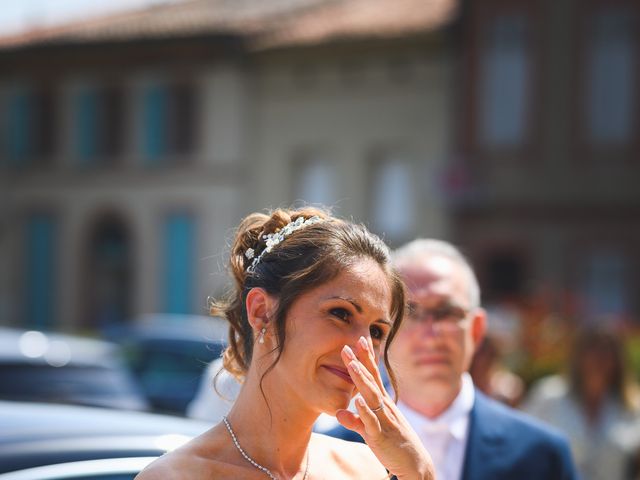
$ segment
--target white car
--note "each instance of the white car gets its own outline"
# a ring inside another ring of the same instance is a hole
[[[96,480],[133,480],[137,474],[157,457],[133,457],[131,458],[117,458],[72,462],[32,468],[4,474],[0,474],[0,480]]]
[[[79,406],[0,401],[0,480],[34,479],[82,479],[119,480],[130,479],[155,458],[177,447],[211,427],[210,423],[148,413]]]

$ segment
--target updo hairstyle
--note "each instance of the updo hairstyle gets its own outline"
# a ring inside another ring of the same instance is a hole
[[[379,237],[371,233],[363,226],[332,217],[326,211],[311,207],[296,209],[277,209],[268,214],[253,213],[243,219],[237,229],[230,256],[230,269],[235,285],[227,299],[211,302],[210,311],[212,315],[226,318],[229,323],[229,345],[223,355],[224,368],[240,380],[244,377],[251,362],[255,338],[247,317],[246,306],[246,296],[252,288],[259,287],[278,299],[277,309],[273,319],[277,356],[270,369],[279,361],[286,338],[285,319],[292,304],[297,298],[312,289],[332,280],[347,268],[364,259],[373,259],[387,275],[392,294],[391,316],[393,324],[384,347],[383,357],[392,383],[395,389],[395,378],[388,362],[388,349],[402,321],[405,301],[404,285],[391,266],[389,249]],[[260,255],[266,246],[264,239],[266,235],[275,233],[300,217],[307,219],[316,216],[323,220],[311,223],[290,234],[261,257],[259,263],[247,271],[253,261],[244,254],[251,248],[254,252],[254,258]]]

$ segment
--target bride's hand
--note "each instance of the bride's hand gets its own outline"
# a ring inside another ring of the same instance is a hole
[[[430,456],[415,433],[384,388],[380,373],[376,363],[372,344],[361,336],[355,351],[346,345],[342,351],[342,358],[359,393],[355,402],[358,414],[345,410],[338,411],[336,417],[343,426],[360,434],[382,464],[399,479],[435,479],[434,469]]]

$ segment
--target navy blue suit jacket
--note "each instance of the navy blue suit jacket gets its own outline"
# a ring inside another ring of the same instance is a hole
[[[474,403],[470,416],[469,433],[465,453],[462,480],[573,480],[578,478],[572,459],[568,443],[564,437],[551,428],[524,414],[505,406],[476,390]],[[362,441],[361,437],[356,433],[340,426],[326,433],[343,439],[354,441]]]

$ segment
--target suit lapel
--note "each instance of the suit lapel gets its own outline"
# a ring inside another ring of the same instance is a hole
[[[495,463],[500,461],[505,443],[504,439],[503,424],[491,409],[485,396],[476,389],[474,404],[470,415],[469,432],[466,445],[462,480],[475,480],[492,478],[492,472],[496,471]]]

